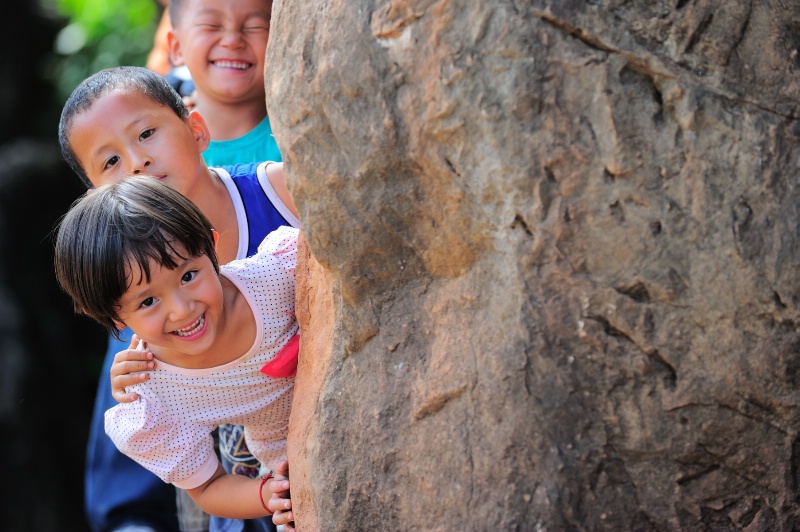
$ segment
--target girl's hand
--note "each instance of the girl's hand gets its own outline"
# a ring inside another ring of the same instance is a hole
[[[129,393],[125,391],[125,387],[146,381],[150,376],[145,371],[154,369],[156,364],[153,354],[146,347],[146,343],[134,335],[128,349],[116,353],[110,372],[112,395],[115,400],[121,403],[129,403],[138,399],[138,395],[134,392]]]
[[[274,472],[274,478],[269,485],[269,489],[272,494],[269,500],[268,505],[269,510],[273,512],[272,520],[275,525],[284,525],[284,532],[294,532],[295,530],[289,486],[289,470],[288,461],[282,461],[276,468]]]

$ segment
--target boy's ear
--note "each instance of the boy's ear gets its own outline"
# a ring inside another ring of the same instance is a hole
[[[123,323],[117,320],[114,320],[115,327],[119,330],[124,330],[126,327],[127,326]]]
[[[167,35],[167,40],[170,62],[175,66],[181,66],[185,64],[185,62],[179,40],[175,34],[174,29],[170,29]]]
[[[213,237],[215,250],[218,243],[219,238],[219,234],[216,230],[212,229],[212,235]]]
[[[205,151],[209,144],[211,139],[208,127],[204,119],[200,113],[194,110],[189,113],[188,124],[192,131],[198,143],[201,152]]]

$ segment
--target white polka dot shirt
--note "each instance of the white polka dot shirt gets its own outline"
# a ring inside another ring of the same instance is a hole
[[[243,294],[254,313],[257,325],[257,336],[253,347],[242,357],[225,365],[206,369],[184,369],[159,361],[149,380],[128,388],[140,395],[136,402],[116,405],[105,413],[105,429],[119,450],[165,481],[189,490],[206,482],[216,471],[218,462],[211,433],[221,423],[244,425],[247,445],[254,456],[272,469],[286,457],[286,438],[294,382],[294,378],[275,379],[258,371],[299,331],[294,313],[295,293],[295,271],[298,229],[282,227],[267,236],[255,256],[229,263],[221,268],[221,274],[232,281]]]

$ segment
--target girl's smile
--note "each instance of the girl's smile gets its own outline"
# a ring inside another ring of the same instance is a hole
[[[181,329],[177,329],[171,333],[187,340],[193,340],[202,335],[206,329],[205,312],[196,321],[190,325]]]

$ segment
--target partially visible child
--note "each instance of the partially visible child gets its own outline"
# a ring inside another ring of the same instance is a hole
[[[59,127],[59,138],[64,158],[89,188],[118,181],[128,176],[146,172],[155,174],[168,185],[183,193],[206,213],[220,233],[218,254],[222,263],[252,255],[266,234],[282,225],[299,226],[296,210],[283,180],[281,164],[262,163],[210,169],[203,160],[202,153],[210,141],[210,134],[202,116],[187,109],[180,96],[160,75],[142,67],[118,67],[100,71],[86,79],[74,91],[64,106]],[[116,518],[128,508],[134,490],[141,491],[142,499],[161,482],[148,485],[138,472],[150,475],[119,453],[103,433],[102,413],[114,405],[108,379],[103,375],[98,389],[86,466],[87,512],[95,530],[113,530]],[[106,361],[106,372],[117,352],[129,346],[130,338],[121,343],[112,337]],[[137,353],[138,362],[131,362],[128,371],[148,370],[147,353]],[[124,493],[108,490],[113,485],[128,486]],[[123,392],[117,400],[134,399]],[[149,503],[154,510],[158,500],[150,499]]]
[[[155,0],[160,7],[161,11],[161,15],[153,37],[153,44],[148,54],[145,66],[149,69],[165,77],[173,67],[169,55],[167,35],[171,28],[171,25],[168,12],[168,0]]]
[[[177,92],[183,96],[188,108],[193,108],[194,104],[193,95],[195,91],[194,83],[186,65],[177,66],[172,64],[169,54],[168,35],[172,28],[168,8],[169,0],[157,0],[163,9],[159,23],[155,32],[153,45],[148,55],[145,66],[149,69],[164,76]]]
[[[248,445],[257,457],[273,469],[285,458],[286,438],[294,379],[281,372],[282,358],[295,356],[298,327],[294,314],[297,229],[282,227],[266,237],[255,256],[220,267],[214,248],[218,236],[211,223],[192,202],[156,179],[142,176],[103,186],[76,201],[59,226],[55,250],[55,269],[58,282],[74,301],[76,309],[96,320],[110,332],[130,326],[159,362],[148,381],[135,385],[140,400],[115,407],[105,413],[105,429],[119,449],[164,480],[184,489],[208,513],[242,520],[271,514],[268,481],[225,473],[216,456],[212,433],[221,422],[243,424]]]

